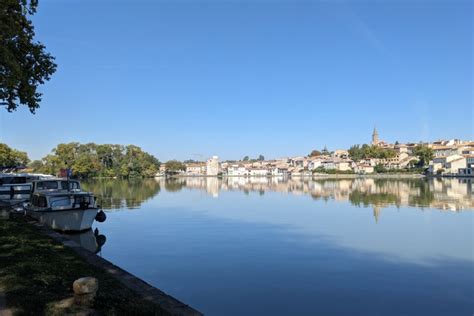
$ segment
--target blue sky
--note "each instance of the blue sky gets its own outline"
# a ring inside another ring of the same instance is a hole
[[[414,141],[444,138],[474,139],[473,86],[473,5],[471,1],[274,1],[270,0],[242,1],[143,1],[41,0],[38,12],[34,17],[37,37],[56,58],[58,69],[52,80],[41,89],[44,94],[42,105],[35,116],[22,108],[11,114],[0,110],[0,141],[27,152],[35,159],[45,156],[58,143],[71,141],[105,143],[135,144],[157,156],[160,160],[200,158],[216,154],[227,160],[262,154],[268,158],[304,154],[327,145],[329,149],[346,148],[352,144],[369,142],[375,124],[382,139],[389,141]]]

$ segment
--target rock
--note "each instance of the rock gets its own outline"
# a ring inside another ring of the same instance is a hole
[[[92,277],[84,277],[74,281],[73,285],[73,289],[75,294],[80,295],[95,293],[98,289],[98,281],[96,278]]]
[[[85,277],[76,280],[73,284],[74,297],[74,301],[76,305],[87,306],[92,306],[96,293],[98,289],[98,280],[93,277]]]

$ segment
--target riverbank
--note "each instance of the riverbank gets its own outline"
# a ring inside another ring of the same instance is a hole
[[[322,179],[347,179],[364,178],[387,179],[417,179],[427,177],[423,174],[411,173],[390,173],[368,174],[354,174],[350,173],[344,174],[345,173],[337,174],[316,173],[311,175],[297,175],[285,176],[279,175],[251,176],[227,176],[229,175],[221,176],[193,175],[188,175],[184,174],[180,175],[175,175],[167,177],[165,178],[213,178],[225,179],[238,178],[278,178],[301,179],[311,179],[315,180]],[[164,178],[166,177],[156,177],[154,178]]]
[[[12,214],[9,218],[0,219],[0,297],[4,307],[0,306],[0,314],[9,312],[13,314],[40,315],[62,315],[80,312],[116,315],[200,315],[200,313],[149,285],[105,260],[81,248],[73,242],[59,234],[50,230],[42,225],[33,223],[27,217]],[[99,289],[91,310],[84,310],[70,303],[73,295],[72,286],[74,280],[85,276],[93,276],[99,280]]]

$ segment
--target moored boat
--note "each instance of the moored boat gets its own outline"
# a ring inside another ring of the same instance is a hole
[[[97,205],[95,196],[89,192],[82,191],[79,182],[75,180],[71,180],[56,178],[45,180],[37,180],[32,182],[32,191],[29,204],[28,202],[25,206],[27,213],[34,218],[56,230],[63,231],[82,231],[90,229],[98,213],[99,209]]]
[[[48,177],[44,175],[23,173],[0,173],[0,207],[9,207],[20,206],[24,202],[30,199],[31,190],[32,186],[32,181]]]

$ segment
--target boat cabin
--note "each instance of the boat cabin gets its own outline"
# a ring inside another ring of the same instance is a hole
[[[79,182],[74,180],[56,179],[50,179],[46,180],[38,180],[32,182],[32,192],[30,202],[30,206],[38,210],[41,209],[56,210],[75,209],[94,208],[96,203],[94,195],[88,192],[82,191]]]
[[[47,180],[43,180],[33,181],[32,186],[32,192],[56,191],[75,192],[81,192],[80,182],[74,180],[56,179],[49,179]]]
[[[70,194],[66,193],[54,193],[36,192],[32,194],[30,202],[31,206],[32,207],[37,210],[43,209],[54,210],[61,210],[93,208],[95,207],[95,197],[91,193],[85,192],[74,193]]]

